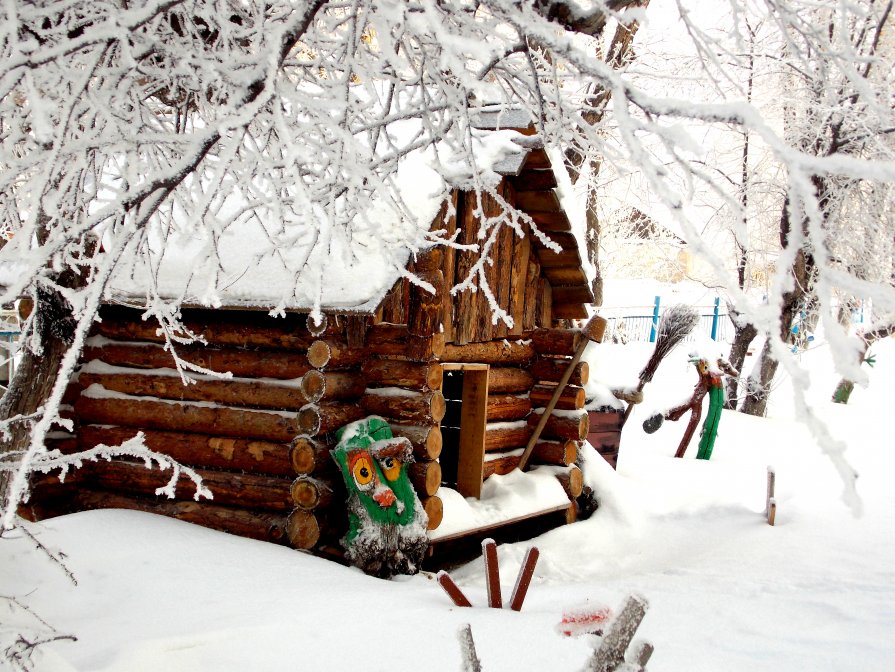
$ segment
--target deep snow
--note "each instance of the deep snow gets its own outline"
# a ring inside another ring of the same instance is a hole
[[[769,419],[759,419],[725,411],[712,461],[694,461],[696,439],[684,460],[671,458],[687,418],[646,436],[639,425],[649,413],[688,396],[697,378],[683,345],[663,365],[624,432],[618,473],[596,459],[587,473],[603,504],[593,518],[548,533],[532,541],[499,547],[504,597],[508,598],[525,550],[536,543],[542,556],[523,611],[454,608],[429,574],[393,581],[374,580],[352,569],[280,547],[231,536],[148,514],[118,511],[79,513],[31,528],[43,544],[63,552],[78,586],[20,538],[0,541],[0,596],[15,597],[61,633],[78,636],[41,647],[33,659],[37,670],[167,670],[461,670],[457,629],[470,622],[484,670],[581,670],[595,638],[563,638],[556,630],[564,612],[581,608],[618,607],[628,593],[642,594],[651,605],[638,635],[656,645],[650,671],[848,670],[884,672],[895,668],[895,540],[895,493],[891,486],[894,461],[884,422],[892,401],[895,348],[888,340],[873,347],[878,356],[869,388],[856,390],[848,407],[827,402],[837,378],[822,365],[824,344],[801,355],[816,379],[810,391],[832,431],[848,442],[847,458],[858,471],[864,514],[857,519],[840,499],[842,486],[831,464],[792,416],[787,380],[779,382]],[[632,380],[650,354],[648,344],[600,347],[592,374]],[[487,603],[481,561],[474,561],[451,572],[476,606]],[[769,527],[763,519],[766,467],[772,464],[777,472],[778,525]],[[1,605],[3,648],[24,625],[42,628],[30,615],[12,611]]]

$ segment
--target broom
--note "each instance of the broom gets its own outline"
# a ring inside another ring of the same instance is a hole
[[[649,360],[640,373],[637,391],[641,392],[647,383],[651,381],[662,360],[694,329],[699,320],[699,315],[692,307],[682,304],[677,304],[666,311],[659,322],[654,350]],[[625,425],[634,407],[634,403],[629,403],[622,418],[621,427]]]

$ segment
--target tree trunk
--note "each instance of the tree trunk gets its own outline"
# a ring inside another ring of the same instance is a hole
[[[74,325],[67,302],[60,294],[40,291],[35,309],[37,313],[33,322],[33,331],[22,333],[22,358],[6,392],[0,400],[0,420],[7,421],[18,416],[29,417],[36,413],[44,403],[55,385],[60,363],[67,350],[74,331]],[[29,446],[32,421],[14,421],[9,427],[7,435],[0,435],[0,455],[11,453],[24,453]],[[15,471],[0,471],[0,503],[3,509],[16,503],[8,502],[8,490]],[[42,352],[36,354],[27,345],[33,338],[33,333],[42,345]]]
[[[729,308],[734,324],[734,337],[728,360],[733,368],[742,373],[743,365],[750,345],[757,335],[757,328],[750,323],[740,321],[742,317],[730,306]],[[727,381],[725,408],[736,411],[738,405],[739,379],[734,376],[728,376]]]

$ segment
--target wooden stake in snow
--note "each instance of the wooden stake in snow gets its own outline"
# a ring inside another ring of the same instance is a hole
[[[498,559],[495,540],[491,539],[485,539],[482,543],[483,555],[486,577],[486,584],[488,600],[488,606],[492,608],[502,608],[502,601],[499,572]]]
[[[625,661],[625,653],[645,615],[648,605],[644,598],[631,595],[627,600],[619,614],[610,626],[599,647],[585,669],[589,672],[615,672]],[[646,655],[642,644],[637,657],[644,656],[648,659],[652,652]]]
[[[471,603],[462,591],[453,580],[446,571],[440,571],[437,575],[437,581],[457,607],[472,607]]]
[[[767,473],[767,489],[765,515],[769,525],[773,526],[775,522],[776,510],[775,487],[775,472],[772,466],[768,466]]]
[[[488,597],[488,606],[492,608],[502,608],[502,603],[496,543],[491,539],[485,539],[482,544],[486,575],[486,585]],[[520,570],[509,604],[509,608],[515,611],[520,611],[533,575],[534,569],[540,553],[536,547],[531,547],[527,552]],[[472,607],[470,601],[447,573],[442,570],[437,575],[437,581],[455,604],[460,607]]]
[[[589,342],[602,342],[607,324],[607,320],[596,314],[589,321],[582,331],[588,338],[582,340],[555,389],[552,398],[542,414],[530,438],[525,450],[520,459],[518,467],[521,471],[524,471],[535,445],[538,441],[542,432],[571,376],[580,360]]]
[[[539,549],[536,547],[530,547],[526,554],[519,572],[511,597],[509,606],[511,610],[520,611],[528,590],[539,555]]]

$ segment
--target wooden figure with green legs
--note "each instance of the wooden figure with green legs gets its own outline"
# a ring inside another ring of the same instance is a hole
[[[379,416],[371,416],[366,419],[350,423],[337,431],[338,445],[330,452],[341,472],[348,494],[349,531],[342,540],[347,559],[366,573],[385,578],[400,574],[416,574],[428,547],[427,525],[428,518],[412,486],[407,471],[408,465],[413,462],[412,446],[406,438],[394,437],[387,422]]]
[[[702,413],[702,403],[705,396],[709,396],[709,409],[702,430],[696,459],[710,459],[716,438],[724,402],[724,387],[722,383],[722,374],[737,376],[738,372],[725,360],[718,358],[716,367],[712,367],[708,359],[691,354],[690,360],[696,367],[699,377],[690,400],[663,413],[655,414],[643,422],[644,431],[651,434],[658,430],[665,418],[675,422],[690,410],[691,416],[675,455],[678,459],[683,457],[692,438]]]

